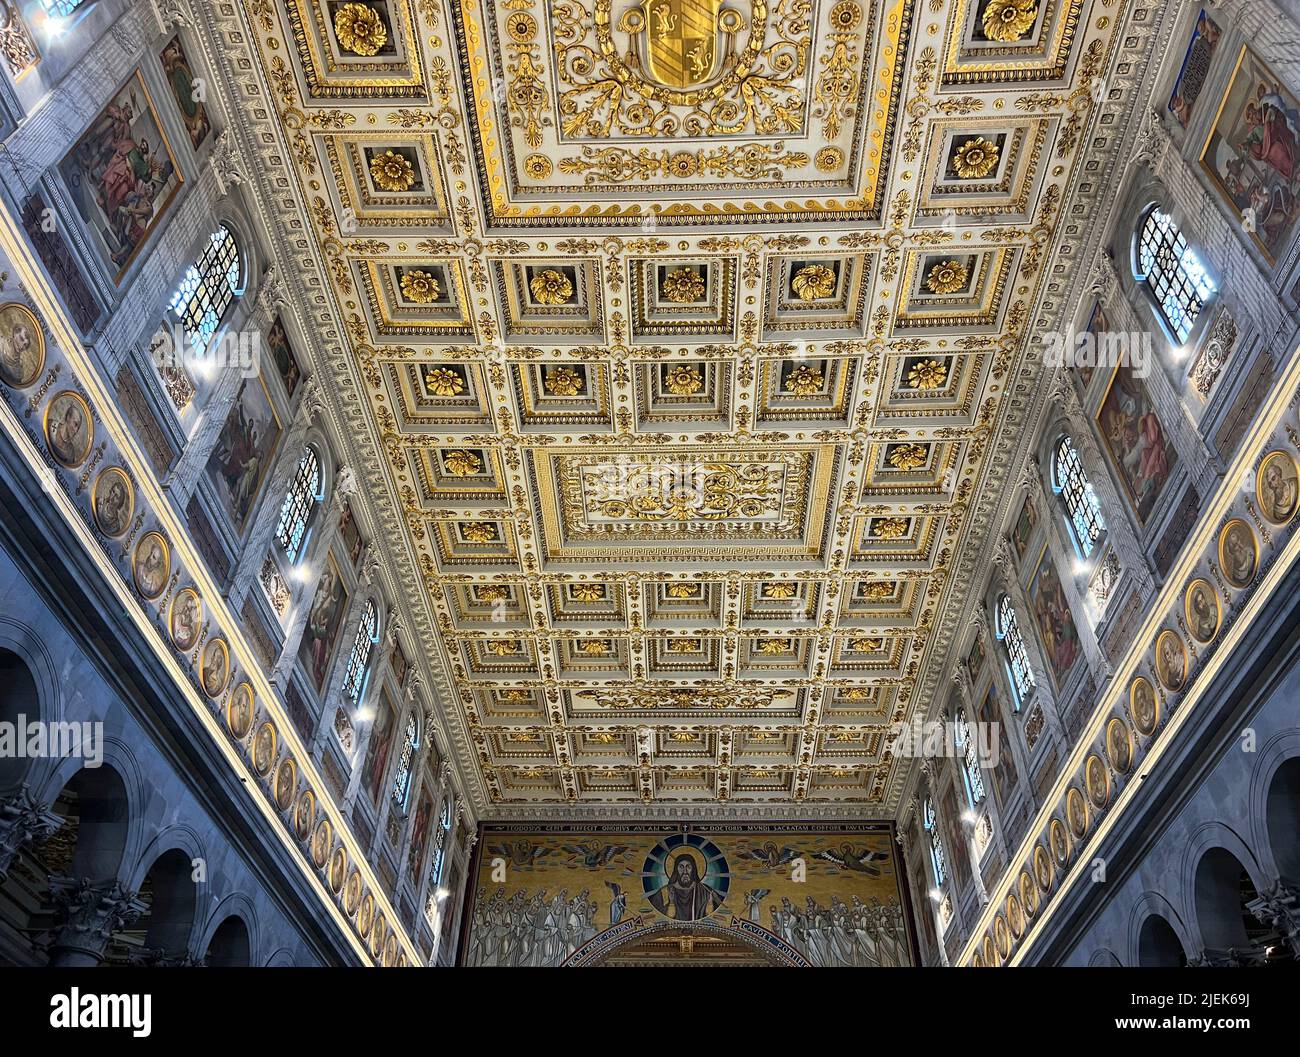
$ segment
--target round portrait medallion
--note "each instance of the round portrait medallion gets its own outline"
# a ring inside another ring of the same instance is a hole
[[[374,918],[374,897],[370,892],[366,892],[362,898],[356,916],[356,926],[359,934],[363,936],[368,934]]]
[[[1054,875],[1054,868],[1050,856],[1042,844],[1036,846],[1033,858],[1034,873],[1035,879],[1040,891],[1044,893],[1050,891]]]
[[[182,652],[187,652],[196,644],[199,635],[202,618],[202,603],[197,591],[190,587],[186,587],[176,593],[171,602],[168,620],[169,631],[176,648]]]
[[[1219,535],[1218,544],[1219,562],[1225,578],[1232,587],[1243,589],[1249,585],[1255,574],[1258,562],[1258,547],[1253,531],[1242,519],[1233,519],[1224,526]]]
[[[337,894],[342,890],[347,874],[348,863],[346,850],[340,845],[334,851],[331,857],[328,873],[328,878],[331,889]]]
[[[15,388],[24,388],[32,384],[40,374],[45,360],[45,341],[43,331],[34,314],[24,305],[11,302],[0,306],[0,380]]]
[[[1184,603],[1184,613],[1188,628],[1193,638],[1202,643],[1207,643],[1213,640],[1219,629],[1221,621],[1221,604],[1217,593],[1209,582],[1202,578],[1197,578],[1190,583],[1186,589]]]
[[[295,833],[300,840],[306,840],[311,832],[315,820],[316,804],[315,793],[309,788],[304,788],[298,798],[294,819]]]
[[[1010,893],[1006,898],[1004,908],[1007,922],[1014,937],[1018,938],[1023,934],[1025,921],[1021,908],[1020,902],[1014,893]]]
[[[991,936],[986,935],[982,946],[985,962],[987,966],[994,967],[998,965],[999,961],[993,940]]]
[[[297,765],[293,759],[286,756],[277,767],[274,784],[274,795],[277,806],[281,811],[286,811],[293,803],[297,780]]]
[[[397,941],[395,933],[389,933],[384,945],[383,958],[383,967],[394,967],[397,956]]]
[[[356,913],[361,900],[362,888],[362,881],[360,873],[354,870],[348,877],[344,891],[344,909],[350,917]]]
[[[372,956],[378,958],[381,953],[387,934],[387,923],[382,912],[378,917],[370,934],[369,947]]]
[[[91,504],[96,525],[103,534],[110,538],[118,538],[127,532],[134,510],[134,490],[130,479],[122,468],[114,466],[105,469],[98,475],[92,490]]]
[[[1089,756],[1085,764],[1085,785],[1089,800],[1094,808],[1101,811],[1109,801],[1110,791],[1110,777],[1106,765],[1099,755],[1094,754]]]
[[[1278,450],[1269,453],[1262,462],[1256,476],[1256,497],[1264,517],[1273,524],[1282,525],[1288,523],[1295,514],[1300,497],[1300,475],[1295,462],[1287,452]]]
[[[1033,878],[1027,870],[1022,870],[1019,879],[1020,902],[1027,917],[1031,917],[1036,914],[1039,902],[1037,889]]]
[[[1133,741],[1128,727],[1121,718],[1116,717],[1107,722],[1105,743],[1106,753],[1111,765],[1118,774],[1126,774],[1131,766],[1133,759]]]
[[[333,830],[329,819],[322,817],[318,822],[312,835],[311,846],[311,852],[312,860],[318,868],[322,868],[326,865],[333,843]]]
[[[1063,868],[1069,862],[1070,848],[1070,841],[1066,826],[1061,820],[1054,818],[1049,827],[1049,842],[1056,865]]]
[[[70,469],[81,465],[89,454],[93,443],[94,431],[93,421],[88,404],[80,394],[66,389],[57,394],[50,400],[45,413],[45,436],[51,453],[57,462]]]
[[[203,647],[200,664],[200,681],[204,691],[210,698],[217,698],[224,692],[230,680],[230,664],[229,649],[224,640],[217,638],[209,641]]]
[[[278,735],[275,726],[269,721],[261,724],[254,738],[252,748],[252,761],[254,769],[260,776],[265,777],[270,771],[275,760]]]
[[[153,601],[160,597],[166,588],[170,570],[170,551],[167,540],[157,531],[145,534],[135,546],[133,561],[133,576],[137,590],[147,600]]]
[[[719,909],[725,901],[730,883],[730,873],[726,858],[715,843],[696,833],[672,834],[660,842],[647,856],[642,868],[643,892],[650,905],[663,916],[680,921],[704,920]]]
[[[242,741],[251,730],[255,715],[254,696],[250,683],[241,683],[232,695],[227,707],[227,721],[230,732],[236,739]]]
[[[1158,636],[1155,646],[1155,666],[1158,679],[1165,688],[1175,692],[1182,689],[1186,681],[1187,665],[1187,654],[1183,642],[1174,631],[1166,629]]]
[[[1144,737],[1149,737],[1155,730],[1159,721],[1159,704],[1152,684],[1144,677],[1138,676],[1132,683],[1130,689],[1130,707],[1135,729]]]
[[[1008,927],[1003,915],[999,913],[994,919],[993,930],[996,947],[1000,956],[1004,959],[1011,953],[1011,939]]]
[[[1077,788],[1071,787],[1067,793],[1066,800],[1066,816],[1069,822],[1069,828],[1075,839],[1082,840],[1088,832],[1089,820],[1088,806],[1083,794]]]

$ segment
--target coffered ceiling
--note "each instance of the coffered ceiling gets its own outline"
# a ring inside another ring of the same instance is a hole
[[[380,461],[368,478],[400,515],[382,549],[415,566],[431,631],[423,645],[488,810],[528,804],[831,804],[882,812],[903,775],[885,750],[887,726],[916,707],[926,675],[943,661],[970,577],[954,575],[963,549],[983,543],[1024,415],[1005,398],[1019,371],[1064,207],[1123,3],[1109,0],[563,0],[247,0],[244,13],[276,111],[294,196],[312,228],[309,245],[348,348],[330,370],[359,387]]]

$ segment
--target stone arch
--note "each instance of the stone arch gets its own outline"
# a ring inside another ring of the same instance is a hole
[[[1159,965],[1174,966],[1186,963],[1190,952],[1196,949],[1185,921],[1165,896],[1157,892],[1149,890],[1142,893],[1130,912],[1128,934],[1128,955],[1123,963],[1130,966]],[[1169,936],[1152,919],[1157,920],[1172,933],[1173,943],[1169,943]]]
[[[1252,846],[1257,854],[1263,875],[1272,878],[1281,878],[1294,885],[1300,885],[1300,757],[1300,729],[1293,729],[1274,735],[1261,747],[1252,773],[1248,797],[1248,817]]]
[[[58,722],[62,711],[55,670],[45,643],[26,625],[7,617],[0,617],[0,722],[17,723],[20,715],[29,721]],[[0,759],[0,796],[14,791],[24,784],[33,787],[40,786],[43,775],[54,765],[50,759],[14,755]]]
[[[1255,856],[1236,831],[1221,822],[1211,821],[1199,826],[1186,844],[1180,873],[1183,906],[1187,908],[1189,929],[1199,940],[1197,951],[1204,947],[1219,949],[1246,946],[1248,942],[1246,926],[1243,921],[1242,874],[1256,893],[1267,886]]]
[[[1122,965],[1117,955],[1108,948],[1103,947],[1094,952],[1089,961],[1089,967],[1121,967]]]
[[[258,925],[256,911],[250,900],[241,892],[223,898],[210,917],[195,948],[200,962],[217,967],[232,967],[258,965]]]
[[[189,955],[199,902],[197,888],[192,878],[191,856],[185,849],[174,845],[157,855],[145,857],[149,868],[129,888],[146,908],[129,928],[114,933],[114,938],[134,948],[131,961],[138,957],[146,964],[167,964],[182,961]]]

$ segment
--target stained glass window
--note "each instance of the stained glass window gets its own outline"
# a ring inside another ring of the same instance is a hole
[[[87,0],[40,0],[41,6],[50,17],[60,17],[69,15],[82,5]]]
[[[447,838],[453,822],[453,808],[451,798],[447,797],[443,804],[438,831],[435,835],[435,849],[431,871],[433,886],[440,884],[446,861],[446,850]]]
[[[1095,545],[1106,527],[1098,499],[1088,479],[1078,452],[1071,438],[1065,435],[1058,444],[1054,462],[1054,488],[1061,496],[1069,516],[1071,531],[1084,558],[1090,556]]]
[[[985,790],[978,755],[978,747],[964,709],[958,709],[954,722],[957,745],[963,751],[962,764],[963,777],[969,803],[972,808],[979,804],[985,797]]]
[[[364,683],[370,657],[377,638],[377,611],[373,600],[367,600],[347,664],[343,685],[343,693],[354,702],[358,700]]]
[[[396,767],[393,788],[393,799],[398,808],[405,807],[411,784],[411,764],[418,745],[418,722],[413,709],[408,717],[401,750]]]
[[[241,259],[235,240],[228,228],[221,226],[214,231],[198,260],[188,268],[171,299],[170,307],[184,327],[186,338],[193,352],[198,355],[207,350],[228,308],[240,291]]]
[[[1147,215],[1139,232],[1138,249],[1139,279],[1147,284],[1169,328],[1180,343],[1188,339],[1197,318],[1216,288],[1204,265],[1169,215],[1153,208]]]
[[[923,806],[923,826],[929,837],[931,862],[936,885],[943,885],[946,878],[946,862],[935,810],[932,800],[927,796]]]
[[[1008,595],[1002,595],[997,608],[997,634],[1006,651],[1018,711],[1022,701],[1033,691],[1035,684],[1026,646],[1019,628],[1016,613]]]
[[[274,536],[292,564],[300,555],[310,516],[315,505],[321,498],[321,480],[319,460],[314,449],[307,445],[300,460],[293,480],[284,500]]]

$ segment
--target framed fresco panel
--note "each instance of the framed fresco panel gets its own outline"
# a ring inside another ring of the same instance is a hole
[[[378,806],[384,789],[388,763],[391,755],[396,731],[397,713],[386,688],[381,693],[381,698],[367,745],[362,774],[362,782],[373,805]]]
[[[1017,519],[1013,527],[1011,537],[1018,558],[1023,558],[1026,550],[1031,540],[1037,521],[1037,513],[1031,497],[1026,496]]]
[[[1062,684],[1081,654],[1080,636],[1054,563],[1046,546],[1040,556],[1039,561],[1028,588],[1028,595],[1037,623],[1047,660],[1058,687]]]
[[[1176,468],[1178,460],[1174,446],[1165,431],[1146,388],[1127,363],[1120,363],[1113,374],[1110,385],[1097,413],[1097,424],[1105,452],[1141,522],[1145,523],[1150,516],[1163,489]]]
[[[243,381],[221,430],[205,471],[217,493],[223,510],[241,537],[250,513],[268,473],[281,432],[281,425],[264,382],[259,376]]]
[[[1242,217],[1246,228],[1271,265],[1275,265],[1290,240],[1296,221],[1300,216],[1300,181],[1297,177],[1297,155],[1300,149],[1300,102],[1247,46],[1243,46],[1226,92],[1200,156],[1201,165],[1211,183],[1232,212]]]
[[[200,81],[195,76],[181,40],[178,34],[165,46],[159,57],[160,62],[184,124],[193,149],[197,151],[211,129]]]
[[[184,180],[142,76],[137,69],[88,128],[58,167],[79,213],[102,256],[116,268],[114,281],[118,283],[175,198]]]
[[[292,398],[302,378],[302,369],[281,318],[277,317],[266,336],[265,341],[279,375],[284,385],[287,396]]]
[[[319,691],[325,684],[347,604],[348,594],[332,554],[330,554],[318,582],[299,647],[299,658],[307,671],[314,687]]]
[[[1203,9],[1200,13],[1167,105],[1168,111],[1183,128],[1188,127],[1193,109],[1203,89],[1212,58],[1217,48],[1221,35],[1220,27]]]

